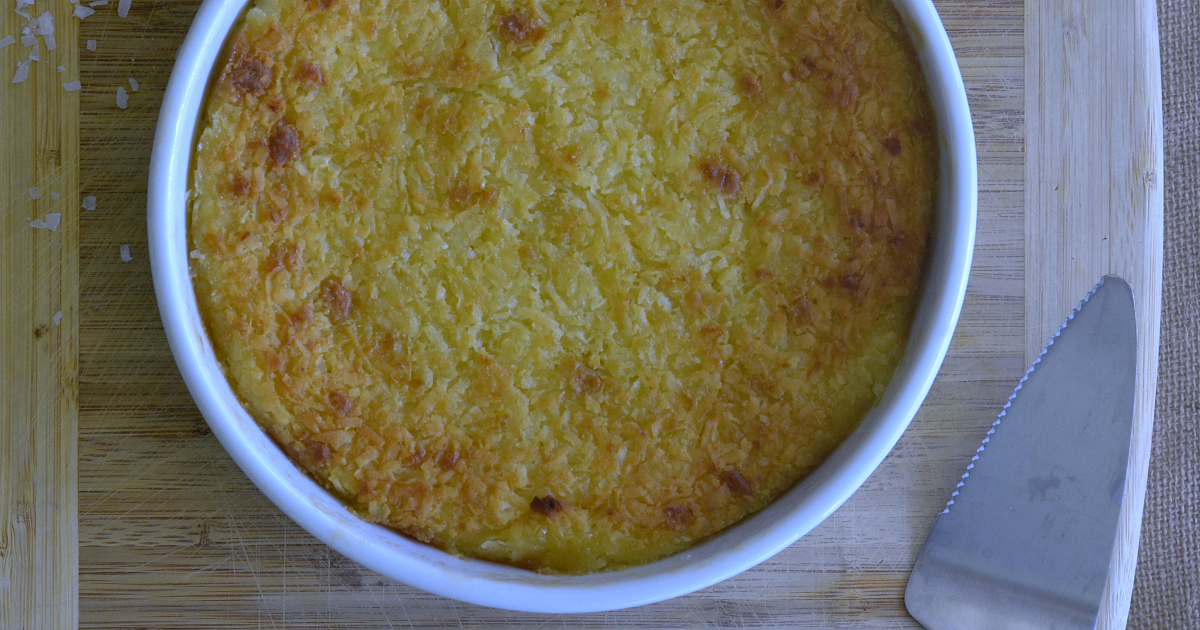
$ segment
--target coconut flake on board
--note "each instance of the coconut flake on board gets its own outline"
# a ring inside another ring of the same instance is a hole
[[[90,211],[94,211],[96,208],[96,203],[97,199],[96,196],[85,196],[82,201],[82,206],[84,210]]]
[[[52,191],[50,194],[51,199],[56,201],[59,200],[60,196],[57,192]]]
[[[11,83],[22,83],[28,78],[31,61],[27,60],[17,62],[17,68]]]
[[[130,252],[130,248],[128,244],[122,244],[120,247],[120,255],[122,263],[127,263],[132,261],[133,259]]]
[[[116,102],[117,106],[121,109],[126,109],[128,105],[128,94],[124,88],[125,87],[118,87],[116,95]]]
[[[31,199],[36,200],[41,199],[42,195],[39,187],[35,186],[29,189],[29,195]]]
[[[85,19],[95,13],[94,9],[84,6],[80,5],[76,5],[72,15],[81,19]]]
[[[61,213],[48,213],[44,220],[38,219],[33,220],[30,225],[32,228],[39,229],[47,229],[55,232],[61,223]]]
[[[80,91],[81,87],[81,81],[74,81],[62,84],[65,91],[69,92]]]
[[[56,49],[56,41],[54,37],[55,28],[52,14],[48,11],[45,11],[35,19],[30,21],[30,35],[34,37],[38,36],[42,36],[48,50],[52,51]]]
[[[6,48],[6,47],[15,43],[16,39],[10,35],[0,38],[0,49]]]
[[[139,84],[138,83],[135,79],[129,77],[128,81],[131,87],[132,91],[136,92],[139,88]]]
[[[53,318],[53,322],[55,326],[60,326],[63,316],[62,310],[55,312]]]
[[[86,46],[87,50],[95,52],[97,48],[97,43],[95,39],[90,39],[86,41]]]
[[[43,35],[54,34],[55,30],[53,14],[49,11],[44,11],[32,23],[34,35]]]
[[[119,0],[118,7],[118,16],[121,18],[126,18],[128,14],[131,4],[131,0]]]

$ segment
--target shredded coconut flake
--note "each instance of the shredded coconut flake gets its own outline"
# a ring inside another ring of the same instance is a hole
[[[35,186],[29,189],[29,194],[31,198],[35,200],[40,199],[42,195],[39,187]]]
[[[127,263],[133,260],[130,252],[130,248],[128,244],[122,244],[120,247],[120,255],[122,262]]]
[[[80,5],[76,5],[74,10],[73,15],[81,19],[85,19],[95,13],[94,9]]]
[[[116,95],[116,102],[117,106],[121,109],[126,109],[128,104],[128,95],[124,87],[118,87]]]
[[[62,310],[55,312],[53,317],[53,321],[55,326],[60,326],[63,316]]]
[[[128,14],[131,4],[131,0],[119,0],[118,7],[118,16],[121,18],[126,18]]]
[[[61,222],[61,213],[49,213],[45,216],[45,220],[36,219],[31,222],[31,227],[37,229],[47,229],[51,231],[56,231]]]
[[[22,32],[20,40],[23,46],[28,47],[33,46],[37,40],[37,36],[33,34],[27,26]]]
[[[58,72],[61,73],[65,72],[66,70],[65,66],[61,66],[61,65],[57,67]]]
[[[72,82],[63,83],[63,87],[65,91],[70,92],[79,91],[81,88],[81,81],[74,81]]]
[[[60,196],[57,192],[52,191],[50,194],[51,199],[54,200],[59,200]]]
[[[17,68],[13,78],[12,83],[22,83],[27,79],[31,62],[32,61],[26,60],[17,62]]]
[[[96,208],[96,204],[97,198],[94,196],[85,196],[82,201],[82,206],[84,210],[90,211],[94,211]]]
[[[96,51],[97,47],[96,40],[90,39],[86,41],[86,46],[87,50],[92,51]]]
[[[38,49],[35,45],[31,50],[29,54],[28,59],[32,61],[39,61],[40,59]]]
[[[49,11],[44,11],[36,20],[32,21],[33,28],[31,34],[43,36],[48,51],[52,51],[56,49],[56,41],[54,37],[55,30],[53,16]]]
[[[131,87],[132,91],[136,92],[139,88],[139,84],[138,83],[135,79],[129,77],[128,81]]]
[[[6,48],[6,47],[15,43],[16,39],[10,35],[0,38],[0,49]]]
[[[43,35],[52,34],[54,30],[53,16],[49,11],[45,11],[33,20],[32,19],[29,25],[31,28],[30,32],[34,35]]]

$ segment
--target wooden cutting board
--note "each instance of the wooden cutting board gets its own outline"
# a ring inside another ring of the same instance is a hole
[[[1162,230],[1161,111],[1157,30],[1154,3],[1074,0],[937,1],[959,57],[974,116],[979,152],[979,227],[971,282],[956,338],[927,402],[891,455],[855,496],[822,525],[774,559],[729,581],[672,601],[616,613],[548,617],[484,609],[432,596],[379,576],[338,555],[291,523],[248,482],[207,430],[177,373],[159,323],[148,269],[144,212],[148,159],[159,104],[173,58],[199,2],[134,0],[127,19],[118,18],[115,0],[81,22],[59,0],[38,0],[31,13],[54,12],[60,48],[22,84],[10,85],[11,73],[29,51],[19,44],[0,50],[0,271],[0,586],[0,628],[86,627],[396,627],[576,625],[590,627],[913,627],[901,601],[908,573],[929,529],[986,430],[1027,366],[1075,303],[1106,272],[1129,278],[1137,296],[1141,353],[1139,395],[1125,508],[1101,628],[1123,628],[1132,583],[1150,443],[1157,359]],[[28,228],[29,221],[61,208],[63,222],[56,232]],[[0,10],[0,37],[18,32],[24,21]],[[116,107],[116,88],[129,90],[128,109]],[[78,210],[85,194],[97,196],[96,211]],[[60,83],[79,78],[83,91],[67,94]],[[122,262],[120,245],[128,243],[132,261]],[[36,184],[45,192],[39,201],[27,193]]]

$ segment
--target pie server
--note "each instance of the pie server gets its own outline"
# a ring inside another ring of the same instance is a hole
[[[973,629],[1094,629],[1110,563],[1124,491],[1134,403],[1136,340],[1133,294],[1128,284],[1117,276],[1106,276],[1081,302],[1035,360],[986,435],[943,512],[938,517],[912,571],[904,598],[909,613],[928,630]]]

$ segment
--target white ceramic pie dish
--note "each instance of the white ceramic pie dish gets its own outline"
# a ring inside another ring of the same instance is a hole
[[[637,606],[689,593],[736,575],[778,553],[824,520],[857,490],[891,450],[921,405],[948,349],[965,294],[972,256],[976,219],[976,155],[973,130],[963,82],[947,34],[930,0],[894,0],[910,31],[928,81],[938,123],[941,153],[941,186],[935,231],[917,315],[905,357],[880,403],[827,461],[766,509],[692,549],[650,565],[588,576],[551,576],[473,559],[456,557],[359,518],[297,468],[246,412],[226,381],[201,320],[188,270],[186,203],[196,125],[211,75],[226,38],[250,0],[205,0],[182,46],[164,97],[151,160],[148,201],[149,246],[154,282],[165,330],[182,375],[214,434],[259,489],[299,525],[344,555],[380,573],[427,591],[471,603],[516,610],[546,612],[589,612]]]

